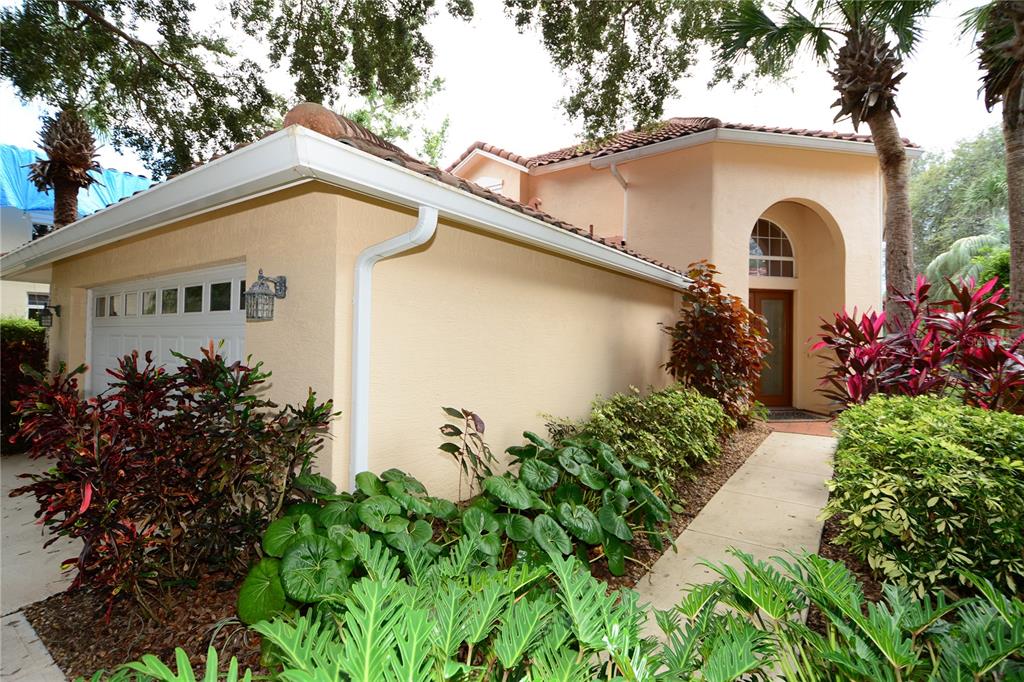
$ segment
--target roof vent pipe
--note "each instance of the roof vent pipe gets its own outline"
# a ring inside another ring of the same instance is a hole
[[[436,208],[420,205],[417,222],[411,230],[368,247],[359,254],[355,267],[355,278],[352,345],[352,388],[349,481],[351,489],[355,490],[355,475],[370,468],[368,452],[370,357],[371,344],[372,274],[374,265],[381,260],[399,255],[428,242],[436,232],[438,213]]]
[[[623,205],[622,232],[621,241],[624,246],[628,242],[628,221],[629,205],[628,184],[619,171],[616,163],[611,163],[609,168],[612,175],[623,189]]]

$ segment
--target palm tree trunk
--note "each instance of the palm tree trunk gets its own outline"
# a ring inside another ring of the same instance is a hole
[[[1007,91],[1003,99],[1003,131],[1005,146],[1008,193],[1009,232],[1010,240],[1010,309],[1018,317],[1018,321],[1024,321],[1024,114],[1022,102],[1024,95],[1024,81],[1018,79]]]
[[[54,229],[58,228],[73,222],[78,218],[77,206],[79,185],[71,180],[57,180],[54,183]]]
[[[870,128],[879,162],[885,190],[885,212],[884,237],[886,245],[885,264],[885,278],[887,290],[885,294],[885,311],[889,322],[906,321],[907,312],[904,306],[899,305],[891,294],[893,290],[906,293],[912,292],[914,283],[913,240],[911,213],[908,188],[909,162],[904,145],[891,112],[882,110],[865,120]]]

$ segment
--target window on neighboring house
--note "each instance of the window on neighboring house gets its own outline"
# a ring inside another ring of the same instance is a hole
[[[500,193],[503,187],[503,181],[504,180],[489,176],[481,176],[476,179],[475,183],[492,192]]]
[[[790,241],[783,230],[773,222],[762,218],[758,220],[751,234],[749,245],[749,275],[754,276],[789,277],[795,277],[795,260]]]
[[[49,304],[49,294],[43,293],[28,293],[27,298],[28,318],[38,320],[41,313]]]

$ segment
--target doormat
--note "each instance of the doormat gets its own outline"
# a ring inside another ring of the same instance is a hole
[[[768,422],[779,421],[828,421],[827,416],[807,411],[793,408],[769,408],[768,413]]]

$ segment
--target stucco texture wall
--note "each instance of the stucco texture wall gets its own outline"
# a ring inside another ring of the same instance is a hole
[[[456,465],[437,449],[443,404],[475,409],[488,421],[487,437],[498,456],[527,429],[543,430],[542,413],[581,417],[595,396],[636,386],[663,385],[667,338],[657,325],[674,319],[674,291],[487,235],[443,221],[433,239],[415,251],[377,264],[374,274],[371,396],[370,467],[377,471],[397,466],[421,478],[435,494],[454,495],[459,485]],[[343,486],[347,481],[350,402],[353,267],[363,248],[412,228],[416,213],[318,184],[307,184],[185,221],[58,262],[52,268],[53,298],[68,311],[55,325],[51,335],[53,359],[75,364],[86,361],[86,300],[90,287],[244,260],[249,282],[259,269],[288,276],[288,297],[276,304],[274,321],[246,324],[246,351],[274,373],[268,395],[279,403],[303,400],[310,386],[344,413],[332,428],[333,442],[320,461],[320,469]]]
[[[506,163],[480,155],[476,155],[469,159],[458,171],[459,176],[476,183],[486,186],[490,184],[490,180],[499,180],[503,183],[498,193],[517,201],[525,203],[530,197],[523,196],[526,190],[527,180],[527,174]]]

